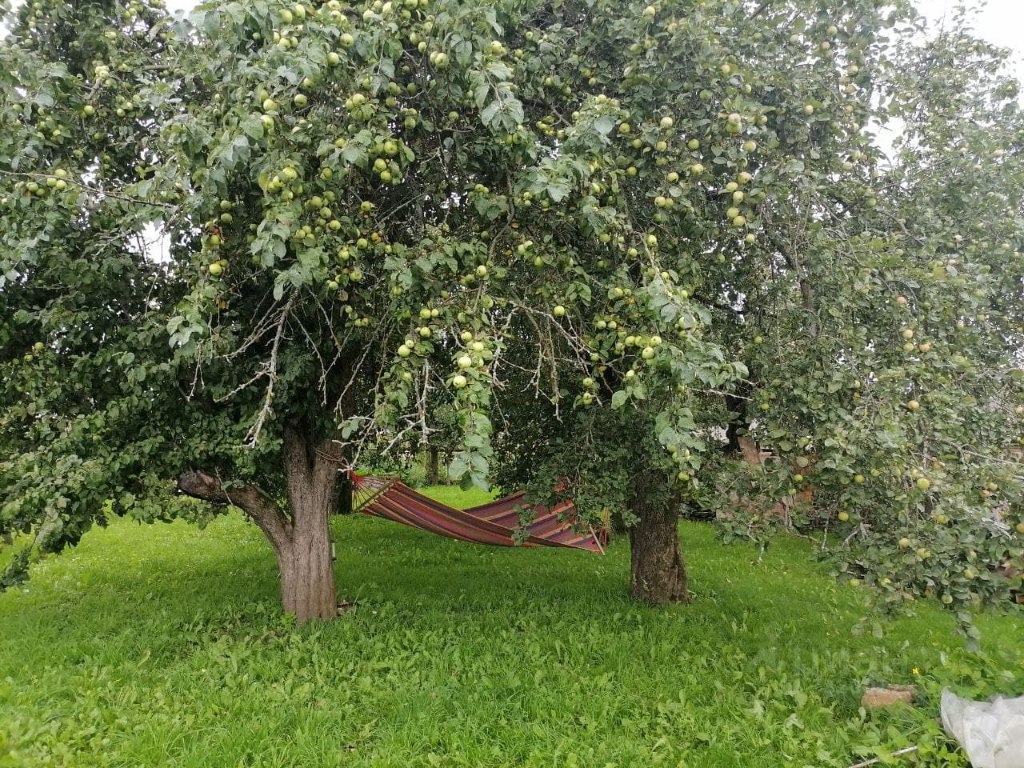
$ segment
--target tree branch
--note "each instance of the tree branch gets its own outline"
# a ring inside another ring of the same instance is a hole
[[[191,497],[214,504],[223,505],[229,504],[238,507],[248,514],[269,539],[277,553],[290,544],[292,535],[292,525],[279,506],[268,494],[255,485],[247,484],[227,490],[219,478],[198,470],[191,470],[184,473],[178,478],[177,487],[180,492]]]
[[[68,177],[60,177],[64,182],[71,186],[75,186],[93,195],[138,205],[157,207],[176,211],[180,205],[132,197],[118,194],[102,189],[94,187]],[[38,173],[28,173],[0,170],[0,174],[7,176],[35,180],[41,180],[45,183],[46,179],[50,178],[54,174]]]

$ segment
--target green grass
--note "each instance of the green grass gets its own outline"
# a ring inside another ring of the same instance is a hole
[[[948,616],[928,605],[914,618],[882,623],[882,637],[851,632],[864,614],[861,589],[837,586],[810,558],[806,542],[782,540],[759,561],[751,548],[720,546],[707,525],[682,524],[696,602],[657,610],[627,600],[628,547],[616,544],[605,557],[570,551],[484,548],[441,539],[379,519],[337,518],[339,596],[357,602],[357,609],[335,622],[297,628],[277,613],[274,559],[257,531],[236,516],[226,516],[202,531],[182,523],[142,527],[124,520],[89,533],[77,549],[39,564],[29,584],[0,596],[0,766],[165,766],[207,768],[246,766],[847,766],[865,756],[919,742],[924,765],[960,765],[935,725],[937,690],[944,683],[971,694],[1024,693],[1023,621],[1017,616],[981,616],[985,656],[968,655]],[[917,681],[924,690],[919,707],[881,714],[860,713],[857,700],[863,683]],[[436,496],[470,505],[486,499],[440,488]]]

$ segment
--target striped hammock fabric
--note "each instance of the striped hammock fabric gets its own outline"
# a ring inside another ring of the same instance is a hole
[[[391,520],[439,535],[463,541],[497,546],[564,547],[580,549],[603,554],[607,541],[606,532],[599,533],[590,528],[584,533],[574,530],[571,522],[575,514],[572,502],[567,501],[551,509],[539,506],[531,507],[524,503],[522,492],[482,505],[464,510],[454,508],[421,494],[395,478],[368,476],[354,476],[354,511]],[[526,537],[517,542],[514,534],[519,527],[520,510],[532,511],[533,519],[525,528]]]

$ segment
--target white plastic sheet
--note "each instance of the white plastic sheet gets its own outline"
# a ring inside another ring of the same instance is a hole
[[[1008,699],[1000,697],[988,702],[977,702],[959,697],[944,688],[941,697],[941,717],[946,733],[958,741],[967,754],[974,768],[1024,768],[1024,697]]]

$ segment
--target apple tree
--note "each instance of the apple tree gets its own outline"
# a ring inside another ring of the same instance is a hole
[[[848,444],[878,456],[899,439],[908,463],[876,486],[895,494],[894,515],[933,509],[934,450],[921,457],[917,423],[891,419],[897,438],[883,437],[842,400],[859,391],[868,403],[898,389],[899,365],[880,342],[905,329],[923,334],[924,300],[942,312],[959,293],[936,281],[936,298],[883,302],[884,288],[921,277],[911,265],[934,262],[909,223],[924,201],[914,183],[934,172],[927,157],[886,178],[865,133],[887,84],[900,87],[887,38],[910,39],[898,24],[907,9],[873,2],[673,0],[646,5],[602,1],[479,4],[445,0],[310,4],[250,1],[201,6],[189,20],[171,19],[154,3],[72,5],[38,0],[21,8],[11,35],[0,44],[0,215],[4,388],[0,441],[15,448],[0,466],[0,529],[60,531],[52,547],[72,542],[103,515],[103,501],[144,521],[210,510],[165,495],[172,483],[187,497],[241,508],[266,535],[279,561],[283,606],[301,620],[334,616],[336,602],[327,523],[343,470],[371,451],[386,452],[430,431],[429,415],[439,402],[453,407],[460,440],[449,474],[483,486],[509,446],[534,446],[518,453],[519,477],[575,495],[585,517],[622,503],[633,526],[633,595],[657,603],[686,597],[685,576],[675,524],[678,503],[725,504],[740,481],[768,494],[798,482],[780,469],[801,461],[813,466],[822,506],[867,504]],[[712,439],[720,425],[755,435],[785,461],[753,478],[742,477]],[[877,553],[892,545],[898,516],[857,523]],[[751,534],[765,522],[761,515],[741,523]],[[853,568],[876,571],[864,555]]]
[[[1002,602],[1019,583],[1022,553],[1019,463],[1021,350],[1021,119],[1017,84],[1004,73],[1005,55],[965,32],[963,16],[945,35],[929,38],[909,11],[885,8],[876,16],[851,8],[851,19],[810,17],[765,4],[728,45],[737,57],[720,68],[743,82],[745,112],[735,112],[735,135],[753,136],[742,172],[708,186],[718,192],[742,238],[717,225],[704,190],[689,188],[676,198],[654,197],[656,223],[672,232],[673,256],[690,261],[681,286],[707,315],[686,336],[699,336],[736,371],[733,382],[708,382],[707,372],[658,382],[658,366],[626,356],[627,371],[607,356],[549,401],[573,392],[585,406],[602,392],[631,392],[625,376],[644,382],[640,400],[617,395],[620,416],[583,409],[559,420],[549,404],[540,420],[517,419],[501,451],[507,483],[525,474],[534,478],[540,493],[564,477],[579,502],[633,509],[633,594],[649,599],[684,594],[669,578],[681,568],[661,568],[664,581],[643,577],[635,546],[650,513],[637,511],[659,491],[661,511],[684,503],[717,512],[727,537],[764,542],[781,527],[815,536],[848,582],[876,585],[885,605],[899,606],[918,596],[934,596],[957,611],[969,634],[970,609],[982,602]],[[586,322],[593,336],[618,336],[619,350],[645,345],[614,310],[598,306]],[[698,104],[673,111],[674,125],[700,150],[710,131]],[[899,135],[890,161],[872,134],[881,123]],[[656,58],[656,37],[621,48]],[[751,440],[768,458],[752,462],[740,452],[741,440]],[[705,83],[697,98],[726,100]],[[520,409],[537,408],[534,394],[524,400],[512,391]],[[536,370],[530,381],[557,379]],[[753,131],[744,124],[760,108]],[[659,266],[671,263],[662,244]],[[648,444],[657,435],[664,451]]]

